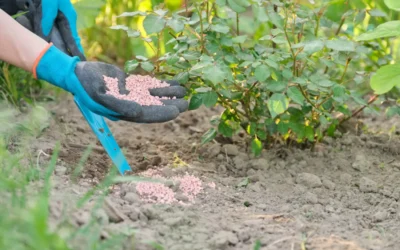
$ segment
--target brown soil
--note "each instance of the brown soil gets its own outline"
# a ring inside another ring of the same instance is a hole
[[[246,154],[245,143],[239,135],[234,146],[227,141],[218,140],[204,146],[199,145],[201,135],[208,129],[210,116],[218,115],[216,110],[201,110],[186,113],[174,121],[162,124],[148,125],[119,122],[108,122],[114,135],[125,152],[129,163],[140,171],[151,167],[162,168],[165,175],[177,172],[189,172],[208,182],[215,181],[216,189],[206,189],[192,206],[143,204],[134,192],[133,185],[127,184],[116,185],[107,198],[109,204],[99,211],[103,220],[102,227],[104,239],[113,233],[129,229],[136,230],[135,239],[136,249],[153,249],[145,242],[159,242],[166,250],[202,249],[253,249],[258,239],[263,249],[399,249],[400,242],[400,137],[395,132],[388,134],[390,127],[400,124],[399,118],[388,120],[380,117],[366,118],[362,120],[369,128],[359,135],[348,133],[337,139],[327,139],[316,147],[314,151],[276,146],[263,152],[261,158],[256,159]],[[51,125],[38,140],[34,147],[50,154],[57,140],[62,142],[60,162],[55,171],[53,197],[51,211],[55,223],[60,221],[62,207],[69,207],[96,183],[102,180],[109,171],[111,163],[72,101],[68,100],[52,108],[54,115]],[[77,184],[70,181],[70,175],[87,146],[92,143],[96,143],[94,150],[84,166],[84,170]],[[69,219],[79,227],[88,221],[88,206],[79,210],[72,210]],[[178,158],[186,162],[187,166],[172,169],[173,163]],[[247,176],[250,182],[246,187],[235,187]],[[377,131],[380,127],[386,133],[372,134],[365,131]]]

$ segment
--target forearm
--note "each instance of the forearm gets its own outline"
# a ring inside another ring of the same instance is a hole
[[[26,29],[6,13],[2,10],[0,10],[0,60],[6,62],[30,72],[32,71],[35,61],[43,50],[48,46],[47,42]]]

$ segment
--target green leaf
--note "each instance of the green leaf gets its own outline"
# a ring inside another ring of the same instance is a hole
[[[240,6],[242,5],[237,4],[235,0],[227,0],[228,4],[231,9],[237,13],[242,13],[246,11],[247,10],[246,7]]]
[[[157,9],[153,12],[162,17],[164,17],[168,12],[168,10],[161,9]]]
[[[136,58],[137,59],[141,61],[146,61],[149,59],[147,57],[139,55],[137,55]]]
[[[264,7],[260,6],[256,5],[258,4],[254,4],[252,5],[254,18],[258,21],[262,23],[265,22],[269,21],[269,19],[267,15]],[[271,34],[275,35],[274,33]]]
[[[261,140],[265,140],[267,139],[267,135],[265,130],[258,130],[256,134]]]
[[[246,178],[241,181],[241,182],[236,185],[236,187],[247,187],[249,183],[249,179],[247,176]]]
[[[355,26],[356,25],[357,25],[361,23],[365,20],[366,14],[366,10],[363,10],[359,12],[354,19]]]
[[[254,138],[253,139],[251,143],[251,149],[255,156],[259,156],[261,154],[263,146],[262,147],[262,142],[256,137]]]
[[[257,124],[253,122],[250,122],[248,126],[247,127],[246,132],[250,135],[252,136],[255,135],[256,131],[256,126]]]
[[[372,76],[370,84],[372,89],[374,90],[376,94],[384,94],[390,91],[393,87],[398,86],[400,86],[400,64],[394,64],[392,65],[388,65],[384,66],[379,69],[378,70],[375,75]]]
[[[98,16],[101,11],[101,8],[105,5],[106,1],[104,0],[80,0],[74,4],[74,9],[76,10],[77,16],[77,29],[80,30],[92,27],[95,25],[95,21],[97,16]]]
[[[130,28],[124,25],[113,25],[115,26],[111,26],[110,29],[119,30],[124,30],[126,31]]]
[[[296,87],[292,86],[293,87],[289,87],[287,93],[288,97],[296,103],[303,105],[305,100],[304,96],[303,95],[300,90]]]
[[[267,103],[269,110],[271,114],[272,118],[274,118],[278,115],[284,113],[287,109],[289,105],[289,101],[284,94],[279,93],[275,93],[268,99]]]
[[[205,144],[211,141],[215,138],[217,134],[217,130],[214,128],[210,128],[202,137],[202,139],[201,144]]]
[[[327,40],[326,43],[327,48],[337,51],[344,51],[351,52],[355,51],[355,45],[353,42],[344,40]]]
[[[322,79],[324,80],[320,80],[316,82],[316,84],[322,87],[330,87],[334,85],[334,82],[331,81],[327,79]]]
[[[369,14],[374,17],[385,17],[387,16],[386,13],[385,13],[382,11],[378,9],[372,9],[368,11]]]
[[[324,43],[320,40],[312,40],[314,41],[307,42],[304,47],[303,50],[305,52],[309,54],[313,54],[313,53],[321,51],[324,47]]]
[[[388,118],[390,118],[394,116],[395,115],[400,115],[400,107],[390,107],[385,111],[387,112],[385,112]]]
[[[147,62],[142,62],[141,65],[142,69],[143,69],[148,72],[150,72],[154,70],[154,66],[151,62],[145,61]]]
[[[260,240],[257,240],[253,248],[253,250],[261,250],[262,245]]]
[[[362,34],[356,38],[356,41],[363,41],[372,40],[380,38],[396,36],[400,36],[400,21],[390,21],[377,26],[377,28],[372,31]]]
[[[197,109],[202,105],[203,101],[203,95],[204,97],[203,93],[198,93],[200,94],[194,94],[191,98],[189,104],[189,110],[193,110]]]
[[[217,32],[221,33],[226,34],[228,33],[230,29],[229,26],[218,24],[214,25],[211,25],[211,30]]]
[[[181,32],[184,28],[184,24],[181,20],[174,18],[169,20],[168,19],[167,25],[171,28],[176,32]]]
[[[279,67],[279,65],[274,61],[270,59],[265,59],[265,63],[271,67],[275,69],[278,69]]]
[[[310,126],[305,126],[305,136],[308,140],[312,142],[313,140],[314,142],[315,132],[314,134],[314,129]]]
[[[203,104],[207,107],[209,108],[214,107],[218,100],[218,96],[216,92],[215,91],[212,91],[204,93],[203,100]]]
[[[228,137],[232,137],[233,135],[234,130],[231,127],[228,123],[230,121],[226,120],[225,121],[221,121],[218,126],[218,132],[222,134],[223,136]]]
[[[397,0],[384,0],[384,2],[388,8],[389,8],[396,11],[400,11],[400,2]]]
[[[166,23],[166,22],[161,16],[153,15],[155,14],[151,14],[147,16],[146,17],[143,22],[143,26],[147,34],[152,34],[161,32],[163,30]]]
[[[224,36],[223,36],[220,41],[221,43],[221,45],[229,47],[232,47],[233,43],[232,38],[231,38]]]
[[[221,7],[227,6],[226,5],[226,0],[216,0],[216,4]]]
[[[141,34],[140,31],[128,29],[126,32],[127,32],[128,37],[137,38],[135,37],[140,37]]]
[[[254,74],[256,78],[258,81],[263,82],[269,77],[270,77],[271,73],[268,67],[268,66],[261,64],[255,70]]]
[[[189,73],[187,72],[181,72],[175,76],[174,79],[178,81],[179,83],[183,84],[188,82],[189,78]]]
[[[139,63],[137,60],[128,60],[130,61],[126,61],[124,68],[125,72],[129,73],[130,72],[134,70],[138,67]]]
[[[142,16],[146,16],[146,12],[139,11],[135,11],[133,12],[125,12],[118,16],[116,17],[118,18],[123,17],[127,17]]]
[[[210,81],[214,84],[217,84],[223,82],[225,79],[225,72],[224,72],[216,65],[214,65],[204,70],[204,77],[205,79]]]
[[[267,83],[266,86],[267,89],[272,92],[283,92],[287,87],[288,82],[286,81],[271,81]]]
[[[168,57],[166,61],[168,63],[166,64],[173,65],[179,61],[179,57],[175,55],[171,55],[173,56]]]
[[[283,30],[284,22],[283,18],[277,13],[273,12],[269,12],[268,15],[269,18],[271,22],[272,23],[277,27],[282,30]]]
[[[351,116],[352,114],[348,107],[344,105],[342,105],[338,107],[337,110],[338,111],[344,114],[344,115]]]
[[[247,35],[243,35],[235,37],[231,40],[235,43],[244,43],[246,41],[247,37]]]

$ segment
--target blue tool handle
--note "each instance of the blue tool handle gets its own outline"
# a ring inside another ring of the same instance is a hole
[[[129,165],[125,157],[117,143],[103,117],[92,112],[85,106],[75,97],[74,100],[76,104],[87,121],[98,139],[101,143],[111,159],[114,164],[118,169],[122,176],[126,171],[130,171],[132,170]]]

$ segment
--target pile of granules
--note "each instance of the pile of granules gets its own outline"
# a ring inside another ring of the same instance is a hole
[[[174,179],[180,183],[179,188],[182,192],[188,199],[192,203],[196,197],[203,189],[202,185],[202,181],[199,178],[192,175],[186,174],[185,176],[181,177],[175,177]]]
[[[139,195],[142,201],[150,203],[169,204],[177,202],[182,205],[188,205],[195,202],[196,197],[204,190],[204,186],[215,190],[216,186],[214,182],[209,183],[205,186],[203,182],[197,177],[189,174],[175,176],[168,178],[162,176],[161,170],[155,169],[149,169],[139,174],[139,175],[144,177],[157,179],[165,182],[170,181],[178,188],[172,188],[168,187],[164,184],[151,182],[141,182],[136,185],[136,191]],[[187,203],[179,201],[175,197],[176,193],[180,193],[187,198]]]
[[[126,84],[125,86],[129,93],[128,95],[120,94],[118,86],[118,79],[110,77],[103,76],[107,89],[106,94],[111,95],[119,99],[133,101],[143,106],[147,106],[156,105],[160,106],[164,105],[161,100],[172,99],[167,97],[162,97],[152,96],[149,90],[151,89],[169,87],[169,84],[152,77],[148,76],[135,75],[131,75],[126,78]]]
[[[136,185],[136,190],[140,197],[142,201],[149,203],[153,203],[170,204],[176,201],[174,191],[170,188],[166,187],[165,185],[160,183],[145,182],[141,182]]]

